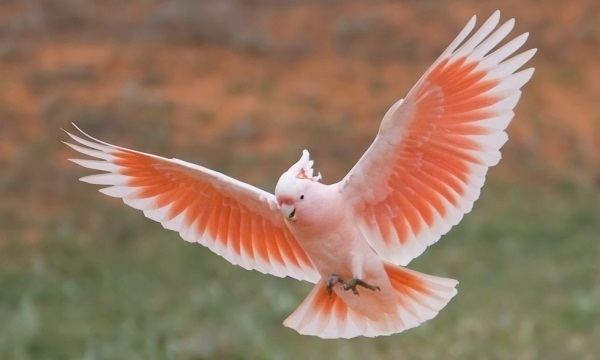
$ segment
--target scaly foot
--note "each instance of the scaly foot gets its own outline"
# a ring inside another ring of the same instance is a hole
[[[368,289],[372,291],[378,291],[380,290],[379,286],[369,284],[364,281],[363,280],[354,278],[348,282],[344,283],[343,289],[347,291],[348,290],[352,290],[352,291],[355,295],[359,295],[358,291],[357,286],[360,286]]]
[[[335,274],[333,274],[329,276],[326,282],[326,286],[329,297],[330,296],[333,294],[333,286],[338,283],[343,284],[345,284],[344,283],[340,276]]]

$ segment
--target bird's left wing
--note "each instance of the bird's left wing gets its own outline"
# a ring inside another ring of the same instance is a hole
[[[513,110],[521,94],[520,88],[532,77],[533,68],[515,72],[535,54],[535,48],[512,56],[525,42],[528,34],[523,34],[492,51],[504,39],[514,26],[512,19],[496,28],[500,15],[497,10],[476,32],[469,36],[475,25],[475,16],[411,90],[404,100],[397,101],[385,115],[378,134],[372,145],[339,185],[348,203],[353,208],[359,226],[380,256],[397,264],[405,265],[443,235],[468,212],[479,195],[488,167],[495,165],[501,157],[499,150],[507,139],[505,129],[514,115]]]
[[[105,186],[100,192],[123,200],[125,204],[143,211],[145,216],[162,224],[165,228],[177,231],[184,240],[199,243],[236,265],[281,277],[289,276],[301,280],[315,282],[320,278],[310,259],[287,228],[277,208],[275,197],[269,193],[210,169],[177,159],[169,159],[112,145],[93,138],[82,132],[83,138],[66,132],[77,144],[65,143],[73,149],[94,159],[70,159],[76,163],[88,169],[98,170],[103,173],[80,178],[85,182]]]

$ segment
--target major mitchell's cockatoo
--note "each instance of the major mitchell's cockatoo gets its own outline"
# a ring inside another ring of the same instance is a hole
[[[281,277],[287,276],[315,283],[312,291],[283,324],[301,333],[326,338],[373,337],[401,332],[434,317],[456,293],[457,280],[423,274],[404,267],[455,225],[469,212],[479,195],[488,169],[501,159],[500,149],[507,139],[506,129],[521,94],[520,88],[533,76],[534,68],[518,71],[535,53],[535,48],[514,55],[527,39],[527,32],[499,46],[514,27],[514,18],[499,26],[500,13],[496,11],[472,34],[476,21],[475,15],[404,98],[394,103],[385,115],[375,140],[351,171],[338,183],[327,185],[320,182],[320,175],[314,175],[308,151],[279,178],[274,195],[210,169],[174,158],[170,159],[109,144],[82,133],[78,136],[67,133],[77,144],[67,143],[72,149],[96,159],[72,159],[74,163],[103,173],[80,178],[85,182],[106,186],[100,192],[123,199],[125,204],[143,211],[144,215],[179,233],[184,240],[204,245],[233,264]]]

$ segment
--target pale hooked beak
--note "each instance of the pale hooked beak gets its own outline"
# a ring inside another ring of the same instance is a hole
[[[282,213],[283,216],[287,219],[292,222],[296,221],[296,210],[294,206],[293,205],[285,204],[285,203],[280,205],[280,209]]]

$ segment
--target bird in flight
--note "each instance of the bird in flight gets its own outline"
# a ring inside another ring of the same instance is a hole
[[[384,116],[375,140],[347,175],[336,184],[323,184],[314,172],[308,151],[304,150],[300,159],[281,175],[272,194],[213,170],[174,158],[166,158],[109,144],[91,137],[76,127],[80,134],[67,133],[74,142],[65,144],[90,158],[70,160],[84,167],[102,172],[84,177],[80,181],[104,186],[99,192],[121,199],[167,229],[177,231],[185,241],[201,244],[236,265],[281,277],[287,276],[315,284],[309,294],[283,324],[302,334],[331,338],[372,337],[399,333],[434,317],[456,293],[456,280],[424,274],[404,267],[459,222],[479,196],[488,169],[501,159],[500,147],[507,141],[506,128],[514,115],[513,110],[521,95],[521,87],[531,79],[534,69],[519,70],[537,51],[532,49],[515,54],[527,40],[527,33],[514,37],[500,46],[514,27],[514,18],[499,25],[500,13],[496,10],[475,32],[476,16],[472,17],[459,34],[405,96],[392,105]]]

